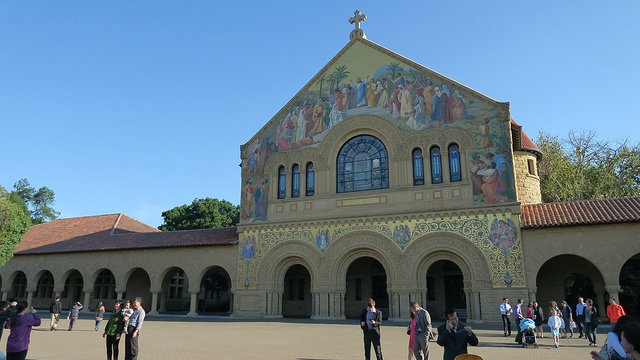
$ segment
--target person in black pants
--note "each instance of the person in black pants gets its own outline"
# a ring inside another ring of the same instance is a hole
[[[380,326],[382,323],[382,311],[375,309],[375,302],[373,299],[369,299],[367,307],[362,312],[360,316],[360,325],[364,335],[364,341],[365,359],[370,360],[370,355],[371,345],[373,344],[377,360],[383,360],[381,349],[380,336]]]
[[[476,346],[478,345],[478,339],[471,327],[460,324],[457,314],[454,310],[450,309],[445,312],[446,323],[438,327],[438,336],[437,343],[444,348],[444,360],[454,360],[459,355],[468,354],[467,345]]]

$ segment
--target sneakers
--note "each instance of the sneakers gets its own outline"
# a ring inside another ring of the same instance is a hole
[[[555,343],[555,347],[558,348],[559,348],[559,343]]]

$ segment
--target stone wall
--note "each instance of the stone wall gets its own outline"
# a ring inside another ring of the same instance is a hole
[[[537,162],[536,156],[528,152],[520,151],[514,151],[514,162],[516,185],[517,200],[523,204],[537,204],[542,202],[540,187],[540,179],[538,175]],[[529,166],[531,160],[532,166],[533,174],[530,173]]]

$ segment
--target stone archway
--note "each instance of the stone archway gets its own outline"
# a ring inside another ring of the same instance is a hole
[[[79,301],[84,301],[84,299],[82,298],[84,286],[84,279],[81,273],[78,270],[74,269],[68,271],[64,277],[65,279],[63,290],[61,297],[62,302],[64,307],[70,307],[72,303]]]
[[[231,280],[228,273],[224,268],[217,266],[212,266],[203,275],[201,279],[197,310],[198,313],[224,313],[228,314],[231,310],[232,295],[231,290]]]
[[[387,288],[387,275],[385,269],[381,263],[373,257],[364,256],[356,259],[350,264],[346,273],[345,278],[346,287],[344,300],[345,304],[345,314],[346,318],[351,319],[359,318],[361,311],[366,305],[369,298],[376,300],[376,308],[382,311],[383,318],[388,318],[390,311],[390,307],[389,296]]]
[[[116,283],[114,275],[109,269],[102,269],[97,272],[93,286],[93,298],[96,304],[101,301],[105,304],[109,303],[113,303],[117,296],[116,290]]]
[[[302,318],[310,318],[312,315],[311,277],[309,270],[304,265],[296,264],[289,267],[284,276],[284,283],[282,303],[282,313],[283,317]]]
[[[467,302],[464,283],[464,276],[462,270],[454,261],[442,259],[436,261],[429,266],[426,276],[426,285],[427,289],[425,306],[429,309],[433,320],[445,320],[443,315],[445,310],[450,309],[455,310],[460,319],[467,320]]]
[[[619,294],[619,302],[623,307],[627,314],[636,316],[640,315],[640,252],[627,260],[622,267],[620,271],[619,280],[621,290]]]
[[[158,310],[152,308],[151,290],[150,289],[151,283],[149,275],[146,270],[139,268],[135,268],[128,271],[128,276],[125,276],[126,281],[125,290],[123,294],[123,298],[128,299],[133,299],[139,296],[142,300],[142,306],[147,313]]]
[[[24,272],[18,270],[12,277],[12,282],[11,289],[9,294],[9,298],[25,299],[27,294],[26,292],[27,286],[27,278]]]
[[[555,256],[547,260],[540,268],[537,273],[536,280],[536,300],[541,304],[545,306],[552,300],[559,303],[565,299],[572,308],[576,307],[578,297],[591,298],[594,302],[594,306],[603,314],[607,304],[608,297],[605,293],[604,279],[600,271],[592,262],[578,255],[564,254]]]
[[[161,290],[160,311],[178,313],[187,313],[190,309],[189,279],[185,271],[179,267],[170,267],[165,273],[162,283]]]
[[[37,279],[37,283],[36,290],[33,296],[32,305],[37,308],[45,308],[53,300],[54,294],[54,278],[51,272],[47,270],[42,270]]]

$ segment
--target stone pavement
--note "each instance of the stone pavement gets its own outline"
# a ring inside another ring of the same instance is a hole
[[[199,318],[194,320],[182,317],[150,317],[145,323],[140,339],[141,353],[140,360],[240,359],[363,359],[362,333],[356,321],[324,322],[305,320],[250,321],[219,318]],[[86,319],[79,320],[73,332],[63,331],[51,332],[47,331],[48,319],[43,319],[43,325],[32,332],[28,359],[45,360],[49,359],[82,360],[106,359],[105,344],[102,334],[106,321],[102,323],[100,332],[93,331],[94,321]],[[513,337],[505,338],[497,327],[483,326],[476,330],[481,345],[470,348],[471,353],[480,355],[485,359],[590,359],[589,351],[593,350],[584,339],[561,339],[561,346],[558,350],[552,346],[552,338],[539,339],[540,349],[523,349],[514,344]],[[385,359],[406,359],[408,352],[408,338],[405,324],[385,324],[382,329],[382,350]],[[430,345],[431,359],[442,359],[442,348],[433,341]],[[6,349],[7,330],[1,341],[2,350]],[[68,320],[60,320],[62,330],[68,326]],[[124,353],[124,338],[120,344],[122,360]],[[605,335],[599,335],[599,342],[604,341]]]

